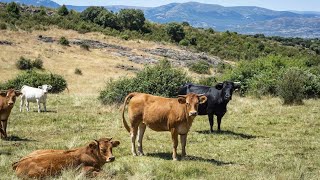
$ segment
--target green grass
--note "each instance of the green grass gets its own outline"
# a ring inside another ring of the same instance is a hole
[[[49,95],[47,108],[50,112],[37,114],[35,104],[30,104],[31,112],[19,112],[19,100],[15,105],[9,120],[8,134],[13,139],[9,141],[0,140],[0,179],[17,179],[12,169],[11,164],[31,152],[38,149],[67,149],[82,146],[95,139],[102,137],[113,137],[121,142],[120,147],[114,148],[113,152],[116,157],[116,161],[103,166],[103,171],[97,179],[319,179],[320,172],[320,100],[306,100],[303,106],[282,106],[280,100],[275,98],[266,98],[260,99],[242,98],[235,96],[229,105],[227,113],[222,121],[222,133],[209,133],[208,121],[206,116],[197,117],[189,133],[187,143],[187,158],[180,161],[171,161],[171,140],[169,132],[155,132],[147,128],[144,139],[144,151],[147,155],[143,157],[132,157],[130,149],[130,138],[129,134],[122,125],[119,107],[115,106],[102,106],[95,96],[78,96],[66,94]],[[68,170],[53,179],[85,179],[84,175],[77,172]],[[181,154],[180,143],[178,149]]]

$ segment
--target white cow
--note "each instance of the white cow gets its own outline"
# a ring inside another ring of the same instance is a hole
[[[53,87],[50,85],[43,85],[36,88],[25,85],[24,85],[21,90],[22,95],[21,98],[20,108],[20,112],[22,112],[22,108],[25,100],[25,102],[26,108],[29,113],[29,102],[37,102],[38,107],[38,111],[40,114],[40,103],[43,103],[44,109],[45,112],[46,110],[46,101],[48,90],[49,90]]]

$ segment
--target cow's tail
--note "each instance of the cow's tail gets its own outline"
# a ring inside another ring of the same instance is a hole
[[[138,93],[129,93],[131,94],[127,95],[124,101],[122,112],[122,117],[123,123],[127,131],[130,132],[130,128],[125,118],[125,109],[126,105],[132,97],[133,97]]]

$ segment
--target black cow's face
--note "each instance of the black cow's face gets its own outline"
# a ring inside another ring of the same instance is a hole
[[[230,101],[232,98],[232,94],[234,90],[240,88],[240,84],[239,83],[235,83],[230,81],[224,81],[223,83],[219,83],[215,86],[217,90],[222,90],[222,98],[226,101]]]

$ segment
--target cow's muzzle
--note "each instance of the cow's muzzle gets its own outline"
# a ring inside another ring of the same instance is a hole
[[[190,113],[189,111],[189,116],[197,116],[198,112],[196,111],[191,111]]]
[[[113,162],[115,159],[115,157],[113,156],[110,157],[106,159],[108,160],[105,161],[109,162]]]

